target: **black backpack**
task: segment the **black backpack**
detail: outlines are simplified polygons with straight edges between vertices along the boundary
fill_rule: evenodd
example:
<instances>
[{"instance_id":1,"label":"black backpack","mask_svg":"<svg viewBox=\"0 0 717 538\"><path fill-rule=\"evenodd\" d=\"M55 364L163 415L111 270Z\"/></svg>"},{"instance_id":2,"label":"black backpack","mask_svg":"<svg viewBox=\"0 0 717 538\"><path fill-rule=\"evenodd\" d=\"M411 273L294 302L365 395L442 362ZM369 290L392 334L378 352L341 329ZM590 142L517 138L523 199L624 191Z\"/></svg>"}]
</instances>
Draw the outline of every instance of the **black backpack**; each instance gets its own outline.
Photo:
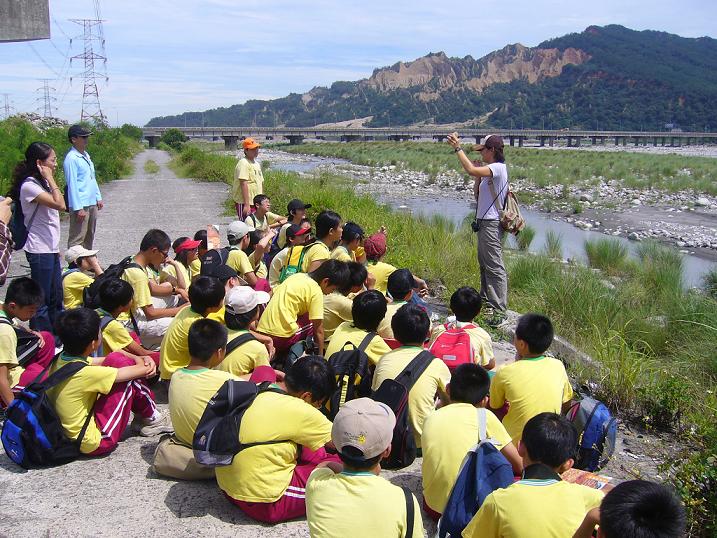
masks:
<instances>
[{"instance_id":1,"label":"black backpack","mask_svg":"<svg viewBox=\"0 0 717 538\"><path fill-rule=\"evenodd\" d=\"M342 348L330 356L328 360L336 375L337 388L327 401L323 412L332 422L340 408L345 402L357 398L371 396L372 373L369 367L370 363L369 358L365 352L372 339L378 335L374 332L369 332L357 347L351 342L346 342Z\"/></svg>"},{"instance_id":2,"label":"black backpack","mask_svg":"<svg viewBox=\"0 0 717 538\"><path fill-rule=\"evenodd\" d=\"M235 338L229 342L226 347L225 353L225 357L227 357L234 351L241 346L253 340L258 340L250 333L246 333Z\"/></svg>"},{"instance_id":3,"label":"black backpack","mask_svg":"<svg viewBox=\"0 0 717 538\"><path fill-rule=\"evenodd\" d=\"M99 296L99 290L102 284L108 280L121 278L125 270L132 268L142 268L140 265L132 261L132 257L128 256L118 263L110 265L102 274L98 275L90 285L84 288L83 293L83 305L88 308L95 309L101 307Z\"/></svg>"},{"instance_id":4,"label":"black backpack","mask_svg":"<svg viewBox=\"0 0 717 538\"><path fill-rule=\"evenodd\" d=\"M249 381L227 380L209 401L196 428L192 445L195 459L199 464L214 467L231 465L234 456L244 449L254 446L286 442L289 440L279 440L251 443L242 443L239 438L239 433L242 419L244 414L260 393L270 391L286 394L279 389L271 387L269 381L257 385Z\"/></svg>"},{"instance_id":5,"label":"black backpack","mask_svg":"<svg viewBox=\"0 0 717 538\"><path fill-rule=\"evenodd\" d=\"M399 374L395 379L385 379L379 387L370 397L374 400L388 405L394 412L396 419L396 423L393 434L391 452L388 458L381 462L382 468L394 470L404 468L412 464L416 457L417 451L414 437L414 433L409 421L408 404L410 390L435 358L430 352L424 350L419 353Z\"/></svg>"},{"instance_id":6,"label":"black backpack","mask_svg":"<svg viewBox=\"0 0 717 538\"><path fill-rule=\"evenodd\" d=\"M36 355L40 347L40 338L32 332L13 324L9 319L4 316L0 316L0 323L9 324L14 330L17 338L16 355L19 365L23 367Z\"/></svg>"},{"instance_id":7,"label":"black backpack","mask_svg":"<svg viewBox=\"0 0 717 538\"><path fill-rule=\"evenodd\" d=\"M11 218L8 224L8 227L12 235L13 241L13 250L21 250L25 245L27 238L40 206L37 202L26 227L24 219L24 214L20 200L16 200L13 204L13 208ZM32 181L48 192L49 188L42 185L43 184L31 176L28 180Z\"/></svg>"},{"instance_id":8,"label":"black backpack","mask_svg":"<svg viewBox=\"0 0 717 538\"><path fill-rule=\"evenodd\" d=\"M208 250L201 258L201 267L200 274L203 276L213 276L215 267L226 264L231 249L228 247L224 247L224 248Z\"/></svg>"},{"instance_id":9,"label":"black backpack","mask_svg":"<svg viewBox=\"0 0 717 538\"><path fill-rule=\"evenodd\" d=\"M41 382L39 380L48 370L47 368L28 386L17 395L6 411L6 419L0 436L6 453L17 464L27 469L37 467L61 465L73 461L81 454L80 446L90 421L95 417L91 409L76 441L69 439L55 410L47 395L47 391L65 381L88 364L77 360L65 365Z\"/></svg>"}]
</instances>

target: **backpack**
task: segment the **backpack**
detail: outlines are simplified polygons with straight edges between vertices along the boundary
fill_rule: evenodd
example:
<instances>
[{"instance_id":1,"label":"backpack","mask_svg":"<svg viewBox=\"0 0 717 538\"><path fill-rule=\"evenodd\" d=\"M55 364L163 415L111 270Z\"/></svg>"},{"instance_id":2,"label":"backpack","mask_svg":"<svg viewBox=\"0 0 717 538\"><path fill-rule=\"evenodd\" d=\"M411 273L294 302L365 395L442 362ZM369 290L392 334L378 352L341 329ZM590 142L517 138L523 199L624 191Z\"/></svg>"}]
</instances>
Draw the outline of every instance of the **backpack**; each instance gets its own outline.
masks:
<instances>
[{"instance_id":1,"label":"backpack","mask_svg":"<svg viewBox=\"0 0 717 538\"><path fill-rule=\"evenodd\" d=\"M93 282L83 289L83 305L88 308L95 309L100 308L99 290L102 284L108 280L121 278L125 270L132 268L141 268L141 266L133 261L131 256L127 256L119 262L111 265L105 269L105 271L96 277Z\"/></svg>"},{"instance_id":2,"label":"backpack","mask_svg":"<svg viewBox=\"0 0 717 538\"><path fill-rule=\"evenodd\" d=\"M472 343L469 335L465 329L476 328L474 324L468 324L463 327L450 327L447 322L444 326L446 330L438 336L428 349L433 355L442 360L448 367L451 373L459 366L463 364L473 364L475 355Z\"/></svg>"},{"instance_id":3,"label":"backpack","mask_svg":"<svg viewBox=\"0 0 717 538\"><path fill-rule=\"evenodd\" d=\"M287 252L286 265L281 270L279 277L279 283L284 282L291 275L302 272L303 262L305 256L311 247L317 243L312 243L304 246L300 245L290 247L288 254Z\"/></svg>"},{"instance_id":4,"label":"backpack","mask_svg":"<svg viewBox=\"0 0 717 538\"><path fill-rule=\"evenodd\" d=\"M9 324L14 330L17 338L16 355L18 363L21 367L25 367L30 360L35 357L40 347L40 338L33 333L21 327L14 325L11 320L4 316L0 316L0 323Z\"/></svg>"},{"instance_id":5,"label":"backpack","mask_svg":"<svg viewBox=\"0 0 717 538\"><path fill-rule=\"evenodd\" d=\"M479 442L467 454L464 459L444 510L438 524L438 534L439 538L452 537L460 537L462 532L477 512L487 496L497 489L506 488L514 482L514 477L512 467L505 457L494 445L495 441L487 437L487 410L479 407L478 412Z\"/></svg>"},{"instance_id":6,"label":"backpack","mask_svg":"<svg viewBox=\"0 0 717 538\"><path fill-rule=\"evenodd\" d=\"M421 351L399 374L395 379L386 379L370 397L387 405L393 410L396 418L396 424L393 432L391 453L388 458L381 462L382 468L395 470L409 466L415 460L417 451L414 437L414 433L409 421L408 402L410 390L435 358L429 351Z\"/></svg>"},{"instance_id":7,"label":"backpack","mask_svg":"<svg viewBox=\"0 0 717 538\"><path fill-rule=\"evenodd\" d=\"M340 407L346 402L356 398L371 396L372 373L369 368L370 362L365 350L377 334L369 331L357 348L352 342L346 342L340 350L332 354L328 359L329 364L333 369L336 375L337 388L326 403L324 411L330 421L334 419ZM345 348L350 345L350 349Z\"/></svg>"},{"instance_id":8,"label":"backpack","mask_svg":"<svg viewBox=\"0 0 717 538\"><path fill-rule=\"evenodd\" d=\"M79 268L75 268L69 269L69 268L63 272L62 273L61 278L63 282L65 278L71 274L78 272L80 272L80 270Z\"/></svg>"},{"instance_id":9,"label":"backpack","mask_svg":"<svg viewBox=\"0 0 717 538\"><path fill-rule=\"evenodd\" d=\"M578 434L577 456L573 467L592 472L597 471L606 465L614 451L616 442L617 420L603 403L591 397L583 397L580 401L574 404L564 416L574 424Z\"/></svg>"},{"instance_id":10,"label":"backpack","mask_svg":"<svg viewBox=\"0 0 717 538\"><path fill-rule=\"evenodd\" d=\"M67 364L40 383L39 379L48 371L48 367L28 386L17 395L6 411L6 418L0 437L6 453L17 464L27 469L36 467L60 465L73 461L80 455L80 446L90 421L95 417L91 410L76 440L69 439L55 410L47 395L47 391L65 381L86 366L85 362L74 361Z\"/></svg>"},{"instance_id":11,"label":"backpack","mask_svg":"<svg viewBox=\"0 0 717 538\"><path fill-rule=\"evenodd\" d=\"M40 206L40 204L36 204L26 227L24 220L24 214L20 200L18 200L13 203L13 209L11 218L8 226L12 235L14 244L14 250L21 250L24 246L27 240L28 235ZM32 181L43 187L35 178L27 178Z\"/></svg>"},{"instance_id":12,"label":"backpack","mask_svg":"<svg viewBox=\"0 0 717 538\"><path fill-rule=\"evenodd\" d=\"M508 189L502 209L499 208L497 201L498 197L496 193L494 184L491 180L489 183L490 190L493 197L493 203L499 216L499 222L502 229L507 232L517 236L521 230L525 227L525 221L521 213L517 198L508 184Z\"/></svg>"},{"instance_id":13,"label":"backpack","mask_svg":"<svg viewBox=\"0 0 717 538\"><path fill-rule=\"evenodd\" d=\"M100 316L99 346L93 355L93 357L105 357L106 355L104 351L104 342L102 336L103 332L109 323L114 319L111 315L107 314L102 314L98 312Z\"/></svg>"},{"instance_id":14,"label":"backpack","mask_svg":"<svg viewBox=\"0 0 717 538\"><path fill-rule=\"evenodd\" d=\"M205 275L212 276L214 268L221 265L225 265L229 257L230 247L224 247L222 248L209 250L201 257L201 267L200 274L204 276Z\"/></svg>"},{"instance_id":15,"label":"backpack","mask_svg":"<svg viewBox=\"0 0 717 538\"><path fill-rule=\"evenodd\" d=\"M239 433L242 419L244 414L260 393L271 391L284 394L280 389L271 388L269 381L257 385L251 382L234 380L227 380L209 401L196 428L192 445L196 462L202 465L214 467L231 465L234 456L244 449L254 446L287 442L289 440L279 440L250 443L242 443L239 438Z\"/></svg>"},{"instance_id":16,"label":"backpack","mask_svg":"<svg viewBox=\"0 0 717 538\"><path fill-rule=\"evenodd\" d=\"M227 344L225 353L225 357L227 357L234 351L241 346L253 340L257 340L251 333L247 333L236 337Z\"/></svg>"},{"instance_id":17,"label":"backpack","mask_svg":"<svg viewBox=\"0 0 717 538\"><path fill-rule=\"evenodd\" d=\"M264 254L263 260L266 266L269 267L274 258L282 249L278 243L279 233L276 233L272 240L269 251Z\"/></svg>"}]
</instances>

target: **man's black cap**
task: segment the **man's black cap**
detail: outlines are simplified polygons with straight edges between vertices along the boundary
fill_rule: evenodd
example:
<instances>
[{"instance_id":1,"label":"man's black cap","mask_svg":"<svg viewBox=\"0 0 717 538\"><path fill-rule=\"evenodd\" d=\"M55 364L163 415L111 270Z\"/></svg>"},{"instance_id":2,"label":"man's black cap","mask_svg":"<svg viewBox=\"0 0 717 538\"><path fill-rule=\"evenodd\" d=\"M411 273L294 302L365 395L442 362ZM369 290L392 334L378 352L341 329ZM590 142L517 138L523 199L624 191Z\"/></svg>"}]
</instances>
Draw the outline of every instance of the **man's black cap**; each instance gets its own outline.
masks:
<instances>
[{"instance_id":1,"label":"man's black cap","mask_svg":"<svg viewBox=\"0 0 717 538\"><path fill-rule=\"evenodd\" d=\"M75 124L70 127L68 131L68 138L82 137L89 136L93 134L92 132L87 129L83 126L78 124Z\"/></svg>"}]
</instances>

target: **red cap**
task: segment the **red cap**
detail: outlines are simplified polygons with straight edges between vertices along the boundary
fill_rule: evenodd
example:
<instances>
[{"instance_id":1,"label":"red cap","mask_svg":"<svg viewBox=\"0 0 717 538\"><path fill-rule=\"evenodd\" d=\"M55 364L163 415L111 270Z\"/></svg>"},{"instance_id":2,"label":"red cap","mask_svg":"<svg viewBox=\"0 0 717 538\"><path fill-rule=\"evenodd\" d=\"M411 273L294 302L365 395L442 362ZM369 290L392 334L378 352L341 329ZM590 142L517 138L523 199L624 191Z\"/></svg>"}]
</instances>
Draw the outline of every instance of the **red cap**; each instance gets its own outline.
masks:
<instances>
[{"instance_id":1,"label":"red cap","mask_svg":"<svg viewBox=\"0 0 717 538\"><path fill-rule=\"evenodd\" d=\"M254 369L250 378L250 381L256 384L268 381L274 383L277 381L276 374L272 367L267 365L261 365Z\"/></svg>"},{"instance_id":2,"label":"red cap","mask_svg":"<svg viewBox=\"0 0 717 538\"><path fill-rule=\"evenodd\" d=\"M193 250L199 247L203 243L199 240L188 239L182 243L175 248L175 253L179 254L178 253L185 250Z\"/></svg>"},{"instance_id":3,"label":"red cap","mask_svg":"<svg viewBox=\"0 0 717 538\"><path fill-rule=\"evenodd\" d=\"M386 253L386 235L382 233L378 232L365 239L363 244L365 252L368 258L375 259L379 258Z\"/></svg>"}]
</instances>

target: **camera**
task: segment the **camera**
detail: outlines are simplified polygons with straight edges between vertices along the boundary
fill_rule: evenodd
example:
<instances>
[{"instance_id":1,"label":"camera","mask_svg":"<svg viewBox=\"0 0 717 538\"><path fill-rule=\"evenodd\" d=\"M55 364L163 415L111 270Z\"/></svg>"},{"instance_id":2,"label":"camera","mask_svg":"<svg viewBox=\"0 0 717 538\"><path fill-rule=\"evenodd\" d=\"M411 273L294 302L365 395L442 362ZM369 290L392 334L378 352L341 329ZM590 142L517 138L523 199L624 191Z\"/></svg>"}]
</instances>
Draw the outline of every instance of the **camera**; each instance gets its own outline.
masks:
<instances>
[{"instance_id":1,"label":"camera","mask_svg":"<svg viewBox=\"0 0 717 538\"><path fill-rule=\"evenodd\" d=\"M476 219L474 219L471 223L471 228L473 231L474 232L479 232L480 228L480 222Z\"/></svg>"}]
</instances>

